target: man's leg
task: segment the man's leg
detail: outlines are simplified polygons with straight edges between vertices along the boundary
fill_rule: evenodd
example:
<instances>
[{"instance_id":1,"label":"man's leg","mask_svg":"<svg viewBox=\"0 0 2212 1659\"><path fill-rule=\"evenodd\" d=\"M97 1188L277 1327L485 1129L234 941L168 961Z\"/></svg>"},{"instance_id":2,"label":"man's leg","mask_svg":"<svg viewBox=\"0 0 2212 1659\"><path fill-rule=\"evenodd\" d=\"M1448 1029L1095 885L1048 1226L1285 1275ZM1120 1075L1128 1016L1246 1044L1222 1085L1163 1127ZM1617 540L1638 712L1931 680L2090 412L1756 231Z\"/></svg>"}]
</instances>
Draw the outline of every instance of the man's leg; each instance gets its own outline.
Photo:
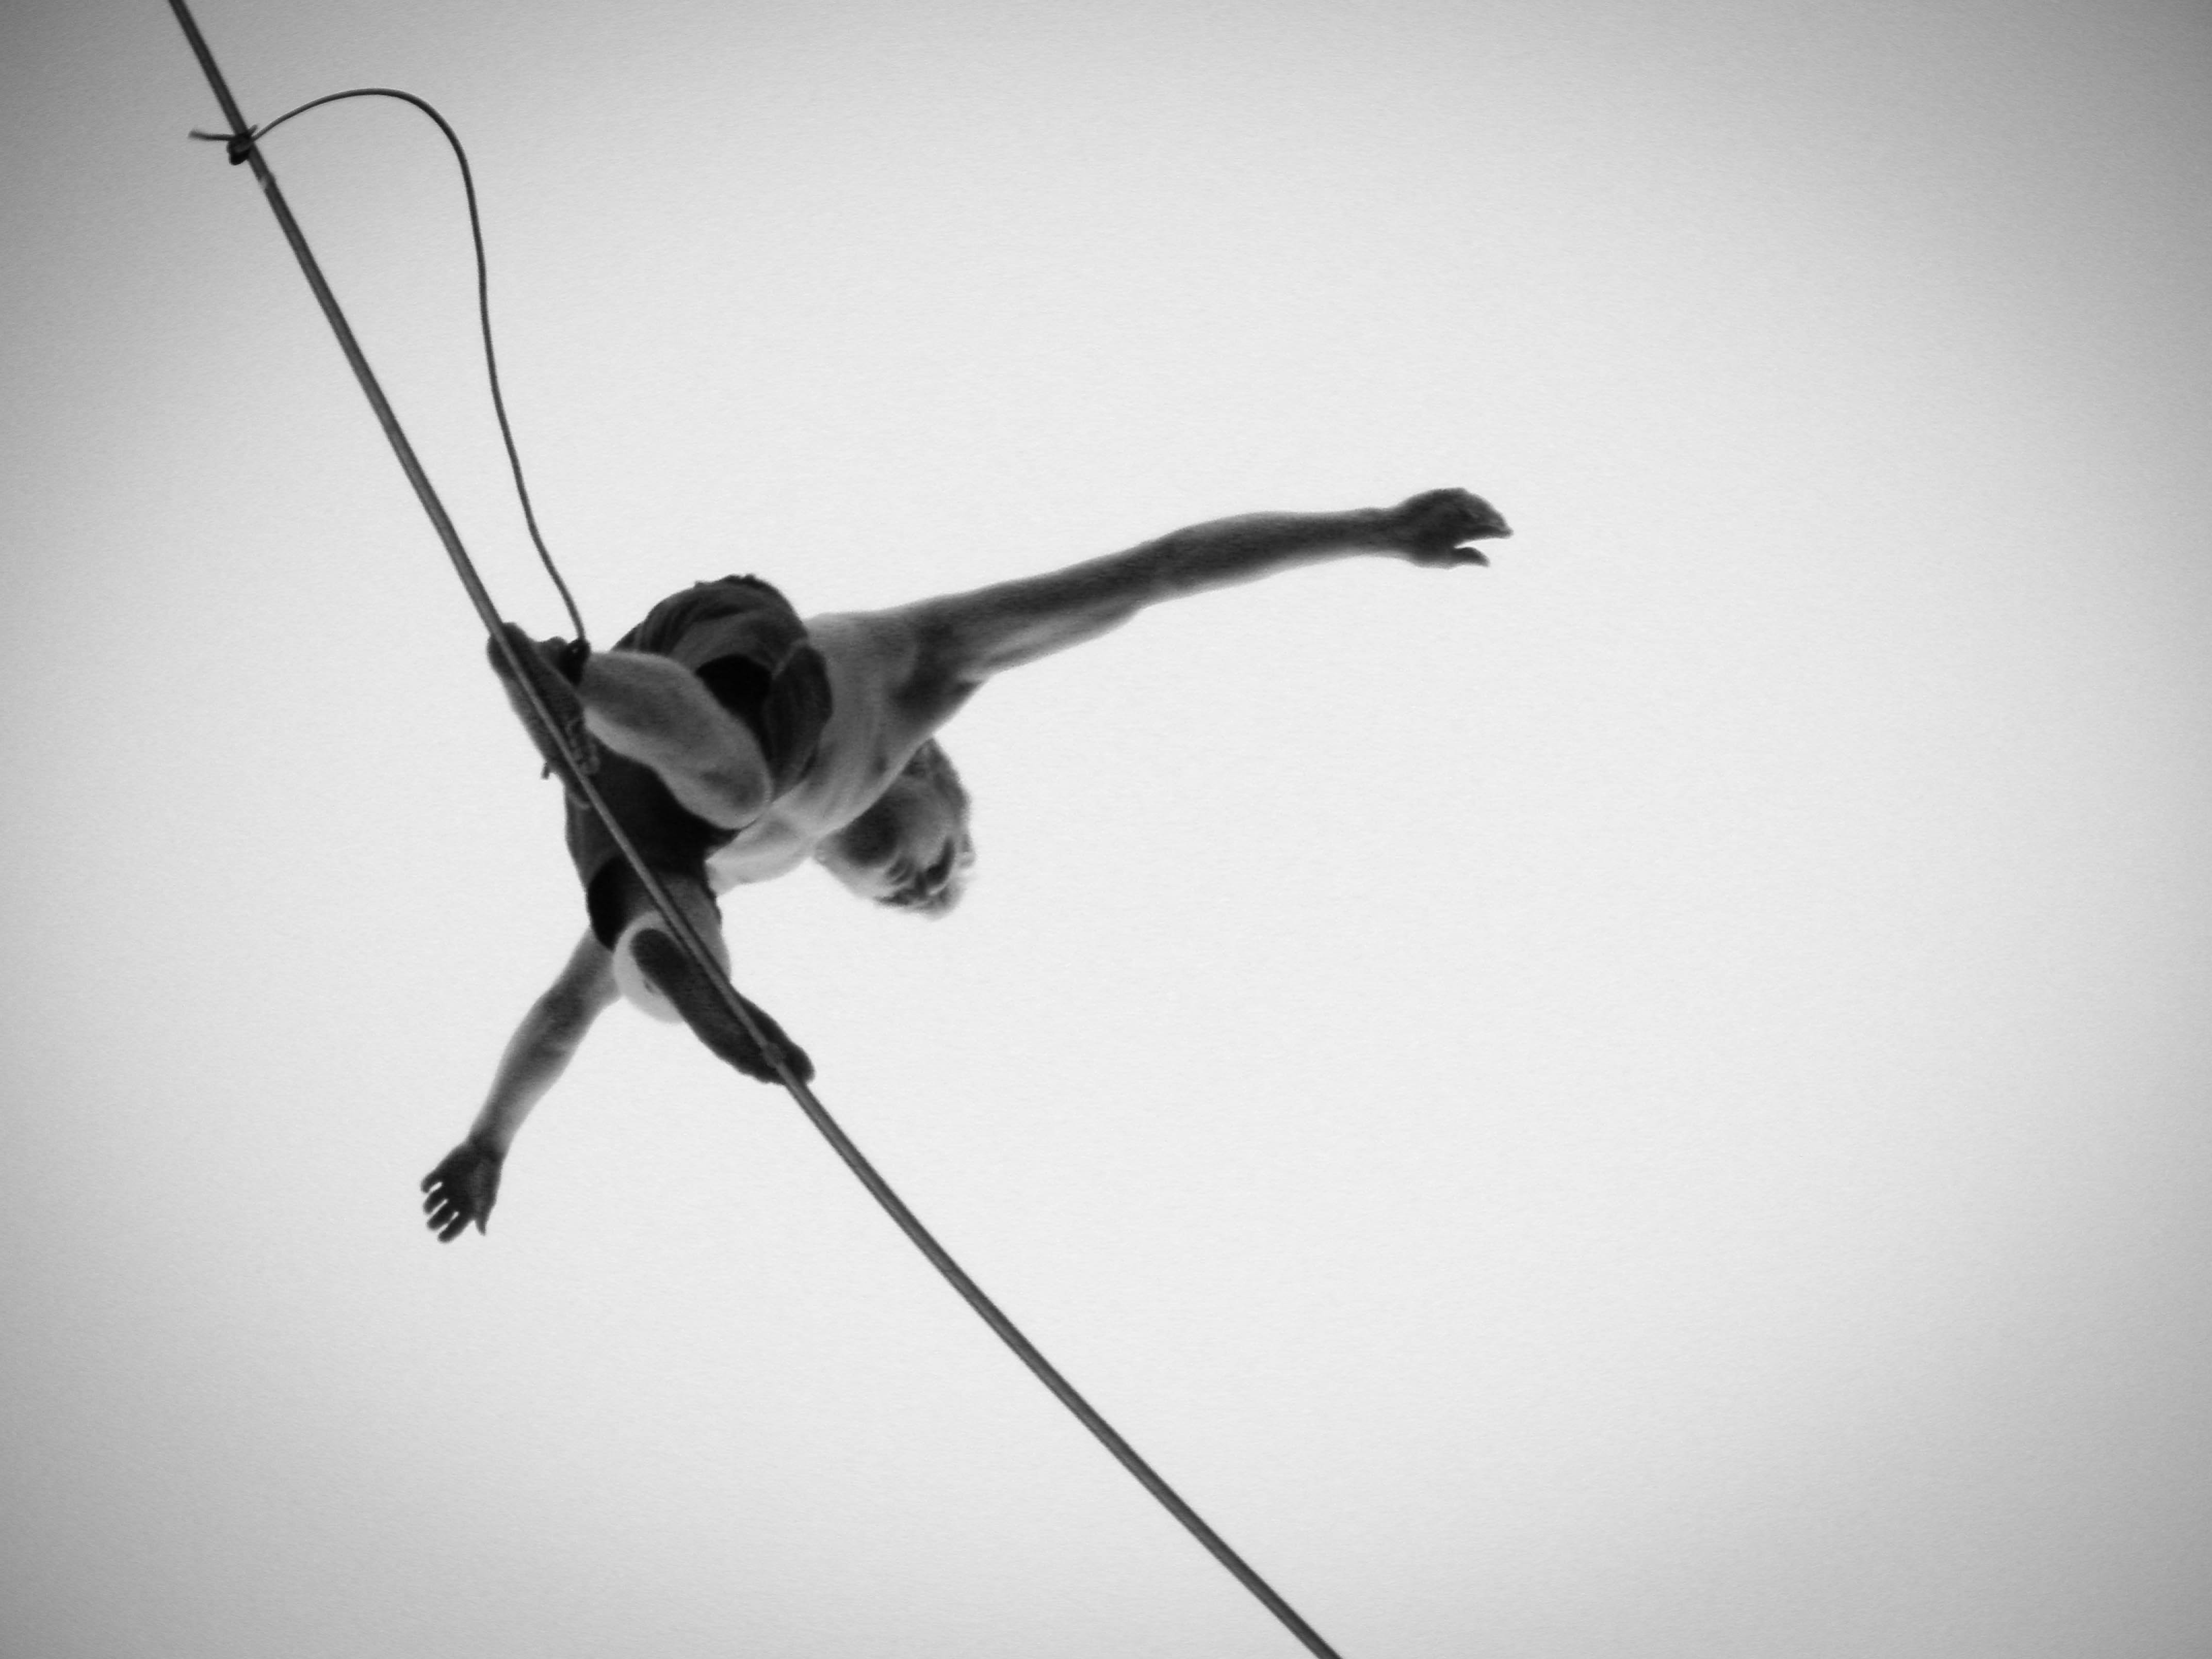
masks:
<instances>
[{"instance_id":1,"label":"man's leg","mask_svg":"<svg viewBox=\"0 0 2212 1659\"><path fill-rule=\"evenodd\" d=\"M534 642L510 623L504 631L523 662L525 674L553 713L556 724L585 757L584 771L594 770L595 738L617 753L653 769L684 809L721 829L739 829L753 821L768 805L774 789L769 769L754 733L721 706L694 672L666 657L630 651L596 652L582 661L573 687L560 660L569 648L559 641ZM568 778L559 750L548 740L495 640L489 644L489 659L523 723L550 766Z\"/></svg>"},{"instance_id":2,"label":"man's leg","mask_svg":"<svg viewBox=\"0 0 2212 1659\"><path fill-rule=\"evenodd\" d=\"M710 1051L750 1077L771 1084L781 1080L776 1066L728 1006L720 988L712 982L678 940L635 874L624 866L601 878L609 884L603 901L614 911L614 977L623 995L653 1018L684 1023ZM727 952L717 910L701 878L663 873L662 883L717 958L723 988L727 986ZM769 1045L780 1050L792 1072L804 1082L814 1076L811 1060L772 1018L749 1000L738 997Z\"/></svg>"},{"instance_id":3,"label":"man's leg","mask_svg":"<svg viewBox=\"0 0 2212 1659\"><path fill-rule=\"evenodd\" d=\"M740 829L757 817L773 798L773 784L768 763L752 732L720 704L693 671L665 657L629 650L594 653L585 664L579 688L589 732L618 753L653 768L686 810L722 829Z\"/></svg>"},{"instance_id":4,"label":"man's leg","mask_svg":"<svg viewBox=\"0 0 2212 1659\"><path fill-rule=\"evenodd\" d=\"M629 947L639 967L674 1006L685 1024L710 1051L744 1074L768 1084L782 1080L769 1052L778 1053L793 1074L801 1082L811 1082L815 1073L811 1059L759 1006L731 991L750 1016L769 1048L765 1051L730 1010L720 990L708 981L690 957L660 926L647 925L635 933Z\"/></svg>"}]
</instances>

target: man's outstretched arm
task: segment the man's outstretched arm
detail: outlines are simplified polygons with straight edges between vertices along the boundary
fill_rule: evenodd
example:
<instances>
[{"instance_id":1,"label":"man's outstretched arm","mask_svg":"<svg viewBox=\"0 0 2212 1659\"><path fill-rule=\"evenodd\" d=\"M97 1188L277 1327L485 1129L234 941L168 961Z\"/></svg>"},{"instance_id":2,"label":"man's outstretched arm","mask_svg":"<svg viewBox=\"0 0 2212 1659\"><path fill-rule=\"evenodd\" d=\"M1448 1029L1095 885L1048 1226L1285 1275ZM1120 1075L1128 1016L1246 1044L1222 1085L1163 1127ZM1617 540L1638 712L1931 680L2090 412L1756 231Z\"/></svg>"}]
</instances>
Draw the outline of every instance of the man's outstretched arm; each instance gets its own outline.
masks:
<instances>
[{"instance_id":1,"label":"man's outstretched arm","mask_svg":"<svg viewBox=\"0 0 2212 1659\"><path fill-rule=\"evenodd\" d=\"M1504 520L1487 503L1462 489L1442 489L1415 495L1395 507L1316 514L1261 514L1214 521L1178 531L1139 547L1039 576L920 603L895 614L915 629L921 679L946 695L959 696L993 675L1100 635L1153 604L1251 580L1302 566L1346 556L1379 555L1437 567L1488 562L1474 542L1511 535Z\"/></svg>"},{"instance_id":2,"label":"man's outstretched arm","mask_svg":"<svg viewBox=\"0 0 2212 1659\"><path fill-rule=\"evenodd\" d=\"M483 1232L496 1197L504 1158L524 1120L562 1074L594 1020L617 996L609 952L587 932L554 983L532 1006L509 1041L487 1099L467 1136L421 1183L428 1226L444 1242L451 1242L473 1221Z\"/></svg>"}]
</instances>

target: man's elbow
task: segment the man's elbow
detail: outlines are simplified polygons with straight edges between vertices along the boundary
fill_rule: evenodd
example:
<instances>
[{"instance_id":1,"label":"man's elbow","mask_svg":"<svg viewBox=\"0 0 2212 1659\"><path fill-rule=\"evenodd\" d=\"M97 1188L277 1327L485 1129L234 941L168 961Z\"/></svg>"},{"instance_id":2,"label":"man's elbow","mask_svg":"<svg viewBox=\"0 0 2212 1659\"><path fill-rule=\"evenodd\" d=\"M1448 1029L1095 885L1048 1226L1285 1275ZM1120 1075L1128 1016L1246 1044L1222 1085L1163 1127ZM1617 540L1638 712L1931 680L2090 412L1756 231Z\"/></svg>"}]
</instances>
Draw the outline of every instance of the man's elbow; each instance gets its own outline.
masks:
<instances>
[{"instance_id":1,"label":"man's elbow","mask_svg":"<svg viewBox=\"0 0 2212 1659\"><path fill-rule=\"evenodd\" d=\"M605 993L560 985L543 994L532 1009L532 1034L540 1045L573 1050L614 995L611 984Z\"/></svg>"}]
</instances>

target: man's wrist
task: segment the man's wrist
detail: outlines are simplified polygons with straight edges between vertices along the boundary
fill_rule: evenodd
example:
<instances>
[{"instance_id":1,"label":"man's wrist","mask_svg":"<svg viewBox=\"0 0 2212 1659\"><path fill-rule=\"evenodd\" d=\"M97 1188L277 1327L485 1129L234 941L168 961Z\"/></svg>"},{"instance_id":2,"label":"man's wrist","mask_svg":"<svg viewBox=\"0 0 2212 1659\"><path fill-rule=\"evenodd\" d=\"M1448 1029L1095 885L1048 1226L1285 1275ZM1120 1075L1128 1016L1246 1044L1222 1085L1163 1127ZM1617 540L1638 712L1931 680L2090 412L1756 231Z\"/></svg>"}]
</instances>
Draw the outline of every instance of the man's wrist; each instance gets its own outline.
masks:
<instances>
[{"instance_id":1,"label":"man's wrist","mask_svg":"<svg viewBox=\"0 0 2212 1659\"><path fill-rule=\"evenodd\" d=\"M1347 511L1337 516L1343 526L1345 544L1355 549L1380 552L1398 552L1402 550L1401 538L1396 534L1392 508L1370 507Z\"/></svg>"}]
</instances>

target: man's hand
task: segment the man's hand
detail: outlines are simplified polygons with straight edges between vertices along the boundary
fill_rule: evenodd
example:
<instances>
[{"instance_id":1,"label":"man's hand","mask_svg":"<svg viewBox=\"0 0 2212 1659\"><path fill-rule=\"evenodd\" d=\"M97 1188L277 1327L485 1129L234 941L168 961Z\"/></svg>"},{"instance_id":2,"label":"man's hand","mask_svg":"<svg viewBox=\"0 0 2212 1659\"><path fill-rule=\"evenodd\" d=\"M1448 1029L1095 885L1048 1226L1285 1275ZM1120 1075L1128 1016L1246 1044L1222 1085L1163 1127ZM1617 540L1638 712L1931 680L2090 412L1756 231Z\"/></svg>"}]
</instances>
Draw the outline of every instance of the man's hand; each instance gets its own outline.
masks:
<instances>
[{"instance_id":1,"label":"man's hand","mask_svg":"<svg viewBox=\"0 0 2212 1659\"><path fill-rule=\"evenodd\" d=\"M427 1195L423 1206L429 1227L444 1243L459 1236L472 1220L483 1233L497 1194L503 1157L471 1141L464 1140L420 1184Z\"/></svg>"},{"instance_id":2,"label":"man's hand","mask_svg":"<svg viewBox=\"0 0 2212 1659\"><path fill-rule=\"evenodd\" d=\"M1480 550L1462 544L1510 536L1513 533L1500 514L1485 501L1463 489L1446 489L1418 494L1383 514L1385 544L1419 566L1444 567L1465 564L1486 565L1488 561Z\"/></svg>"}]
</instances>

